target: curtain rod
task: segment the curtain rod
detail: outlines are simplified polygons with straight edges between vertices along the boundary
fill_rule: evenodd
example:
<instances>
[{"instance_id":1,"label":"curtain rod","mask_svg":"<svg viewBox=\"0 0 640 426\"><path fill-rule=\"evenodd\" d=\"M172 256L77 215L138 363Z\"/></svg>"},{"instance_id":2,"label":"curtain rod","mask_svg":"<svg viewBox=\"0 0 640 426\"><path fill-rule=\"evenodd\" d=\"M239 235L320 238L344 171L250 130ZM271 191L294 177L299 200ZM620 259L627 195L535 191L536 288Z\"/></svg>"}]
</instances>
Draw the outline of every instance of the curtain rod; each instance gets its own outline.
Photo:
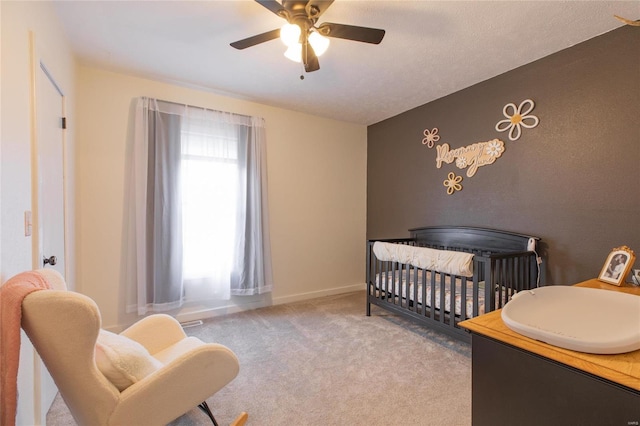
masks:
<instances>
[{"instance_id":1,"label":"curtain rod","mask_svg":"<svg viewBox=\"0 0 640 426\"><path fill-rule=\"evenodd\" d=\"M186 104L177 102L147 97L143 97L151 100L152 99L156 101L162 102L179 106L182 106L190 108L200 109L200 110L216 112L226 114L232 114L243 117L248 118L253 118L252 116L248 115L241 114L211 109L203 107Z\"/></svg>"}]
</instances>

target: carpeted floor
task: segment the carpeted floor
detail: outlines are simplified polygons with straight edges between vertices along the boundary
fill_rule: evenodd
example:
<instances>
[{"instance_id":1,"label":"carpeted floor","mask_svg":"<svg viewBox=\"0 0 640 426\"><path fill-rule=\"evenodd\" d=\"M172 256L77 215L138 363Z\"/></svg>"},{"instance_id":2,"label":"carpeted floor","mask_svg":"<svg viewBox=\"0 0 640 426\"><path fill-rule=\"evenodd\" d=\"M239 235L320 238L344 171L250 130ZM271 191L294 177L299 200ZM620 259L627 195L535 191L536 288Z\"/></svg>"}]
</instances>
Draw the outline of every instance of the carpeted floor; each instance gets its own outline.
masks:
<instances>
[{"instance_id":1,"label":"carpeted floor","mask_svg":"<svg viewBox=\"0 0 640 426\"><path fill-rule=\"evenodd\" d=\"M249 413L248 425L279 426L382 425L386 426L431 425L471 425L471 346L424 327L402 319L374 306L371 318L365 315L365 292L355 292L255 310L209 319L201 326L187 328L186 332L205 341L222 343L232 349L240 360L240 373L232 383L210 398L208 402L220 426L229 424L242 410ZM47 426L75 425L59 395L47 415ZM170 423L174 426L209 425L209 419L197 408Z\"/></svg>"}]
</instances>

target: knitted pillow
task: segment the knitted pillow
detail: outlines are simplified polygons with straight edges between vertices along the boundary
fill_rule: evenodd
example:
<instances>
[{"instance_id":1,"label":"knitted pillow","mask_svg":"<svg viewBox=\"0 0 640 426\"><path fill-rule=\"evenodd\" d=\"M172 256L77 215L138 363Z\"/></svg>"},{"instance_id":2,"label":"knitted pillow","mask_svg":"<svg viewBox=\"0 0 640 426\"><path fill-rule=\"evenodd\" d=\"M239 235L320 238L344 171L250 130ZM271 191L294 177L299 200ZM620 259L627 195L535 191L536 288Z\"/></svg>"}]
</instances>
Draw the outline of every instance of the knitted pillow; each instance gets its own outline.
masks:
<instances>
[{"instance_id":1,"label":"knitted pillow","mask_svg":"<svg viewBox=\"0 0 640 426\"><path fill-rule=\"evenodd\" d=\"M121 391L152 373L164 365L159 361L151 356L144 346L124 336L109 332L101 329L96 344L96 351L95 358L98 368L107 379L112 383Z\"/></svg>"}]
</instances>

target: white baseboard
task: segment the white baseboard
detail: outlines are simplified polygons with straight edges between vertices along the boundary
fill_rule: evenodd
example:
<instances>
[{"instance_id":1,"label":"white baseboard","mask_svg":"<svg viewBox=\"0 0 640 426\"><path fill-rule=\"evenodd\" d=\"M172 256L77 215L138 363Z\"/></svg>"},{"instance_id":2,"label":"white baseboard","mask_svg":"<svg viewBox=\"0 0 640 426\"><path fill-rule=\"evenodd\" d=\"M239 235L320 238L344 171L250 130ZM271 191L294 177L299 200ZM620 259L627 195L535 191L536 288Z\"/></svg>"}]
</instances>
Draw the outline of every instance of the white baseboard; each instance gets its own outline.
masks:
<instances>
[{"instance_id":1,"label":"white baseboard","mask_svg":"<svg viewBox=\"0 0 640 426\"><path fill-rule=\"evenodd\" d=\"M321 297L329 296L357 291L366 289L364 283L359 283L351 285L315 291L265 299L240 305L232 304L210 308L194 310L177 314L176 318L180 323L205 319L234 313L247 311L264 307L284 304L313 299Z\"/></svg>"},{"instance_id":2,"label":"white baseboard","mask_svg":"<svg viewBox=\"0 0 640 426\"><path fill-rule=\"evenodd\" d=\"M317 298L322 297L346 293L348 293L366 289L364 283L357 284L329 289L298 294L294 295L286 296L279 297L274 299L273 304L274 305L289 303Z\"/></svg>"}]
</instances>

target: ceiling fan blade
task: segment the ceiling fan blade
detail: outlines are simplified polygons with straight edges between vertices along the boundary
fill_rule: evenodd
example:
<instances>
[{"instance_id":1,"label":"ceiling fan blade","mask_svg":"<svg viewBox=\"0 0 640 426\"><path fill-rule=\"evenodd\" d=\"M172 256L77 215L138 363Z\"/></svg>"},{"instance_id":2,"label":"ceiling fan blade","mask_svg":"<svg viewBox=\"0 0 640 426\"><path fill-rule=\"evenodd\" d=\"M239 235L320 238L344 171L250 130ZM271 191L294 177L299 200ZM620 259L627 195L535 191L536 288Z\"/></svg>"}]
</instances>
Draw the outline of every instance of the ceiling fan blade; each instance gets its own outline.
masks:
<instances>
[{"instance_id":1,"label":"ceiling fan blade","mask_svg":"<svg viewBox=\"0 0 640 426\"><path fill-rule=\"evenodd\" d=\"M624 18L617 15L614 15L615 18L624 23L628 25L635 26L640 26L640 20L635 20L635 21L627 19Z\"/></svg>"},{"instance_id":2,"label":"ceiling fan blade","mask_svg":"<svg viewBox=\"0 0 640 426\"><path fill-rule=\"evenodd\" d=\"M302 50L303 60L304 66L307 73L311 72L316 71L320 68L318 59L316 54L311 45L307 40L302 46L303 52Z\"/></svg>"},{"instance_id":3,"label":"ceiling fan blade","mask_svg":"<svg viewBox=\"0 0 640 426\"><path fill-rule=\"evenodd\" d=\"M241 40L230 43L231 46L235 48L240 50L268 41L278 38L280 35L280 29L276 29L274 30L257 35Z\"/></svg>"},{"instance_id":4,"label":"ceiling fan blade","mask_svg":"<svg viewBox=\"0 0 640 426\"><path fill-rule=\"evenodd\" d=\"M305 8L308 17L312 19L317 20L331 5L335 0L309 0Z\"/></svg>"},{"instance_id":5,"label":"ceiling fan blade","mask_svg":"<svg viewBox=\"0 0 640 426\"><path fill-rule=\"evenodd\" d=\"M254 0L269 10L273 13L281 17L281 11L285 10L282 4L281 4L274 0Z\"/></svg>"},{"instance_id":6,"label":"ceiling fan blade","mask_svg":"<svg viewBox=\"0 0 640 426\"><path fill-rule=\"evenodd\" d=\"M339 38L374 44L379 44L382 40L385 34L385 30L372 28L332 23L324 23L317 28L321 35L329 37Z\"/></svg>"}]
</instances>

